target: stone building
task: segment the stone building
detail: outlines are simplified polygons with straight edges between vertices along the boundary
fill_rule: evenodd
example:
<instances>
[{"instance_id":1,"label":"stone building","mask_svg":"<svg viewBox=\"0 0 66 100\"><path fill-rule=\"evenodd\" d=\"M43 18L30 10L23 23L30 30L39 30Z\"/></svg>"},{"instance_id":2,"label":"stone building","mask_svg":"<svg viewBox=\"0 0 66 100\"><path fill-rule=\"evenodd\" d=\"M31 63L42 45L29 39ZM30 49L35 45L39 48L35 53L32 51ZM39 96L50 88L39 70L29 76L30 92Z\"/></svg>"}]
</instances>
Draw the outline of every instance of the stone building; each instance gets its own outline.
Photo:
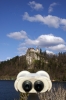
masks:
<instances>
[{"instance_id":1,"label":"stone building","mask_svg":"<svg viewBox=\"0 0 66 100\"><path fill-rule=\"evenodd\" d=\"M29 48L26 53L26 59L29 65L33 63L34 60L40 60L39 53L40 55L40 50L39 49Z\"/></svg>"}]
</instances>

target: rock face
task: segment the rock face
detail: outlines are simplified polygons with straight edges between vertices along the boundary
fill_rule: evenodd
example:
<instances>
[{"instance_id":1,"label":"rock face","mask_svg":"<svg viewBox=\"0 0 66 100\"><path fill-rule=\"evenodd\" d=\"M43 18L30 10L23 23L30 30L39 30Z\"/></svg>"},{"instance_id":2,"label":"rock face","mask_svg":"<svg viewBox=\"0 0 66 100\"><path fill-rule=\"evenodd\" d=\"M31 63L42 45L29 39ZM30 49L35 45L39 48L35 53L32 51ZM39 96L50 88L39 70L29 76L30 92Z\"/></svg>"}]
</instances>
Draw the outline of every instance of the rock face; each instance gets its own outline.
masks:
<instances>
[{"instance_id":1,"label":"rock face","mask_svg":"<svg viewBox=\"0 0 66 100\"><path fill-rule=\"evenodd\" d=\"M30 48L27 50L26 57L27 62L30 66L32 64L34 60L40 60L39 53L40 55L40 50L38 49Z\"/></svg>"}]
</instances>

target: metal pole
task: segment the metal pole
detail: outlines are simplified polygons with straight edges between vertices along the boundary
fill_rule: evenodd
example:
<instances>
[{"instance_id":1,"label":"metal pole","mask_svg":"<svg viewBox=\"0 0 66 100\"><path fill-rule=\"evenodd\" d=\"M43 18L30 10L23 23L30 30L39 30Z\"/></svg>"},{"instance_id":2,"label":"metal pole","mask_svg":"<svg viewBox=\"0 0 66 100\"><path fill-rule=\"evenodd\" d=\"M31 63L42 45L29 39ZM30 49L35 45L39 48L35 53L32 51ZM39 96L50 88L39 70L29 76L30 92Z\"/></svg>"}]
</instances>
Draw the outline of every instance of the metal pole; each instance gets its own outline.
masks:
<instances>
[{"instance_id":1,"label":"metal pole","mask_svg":"<svg viewBox=\"0 0 66 100\"><path fill-rule=\"evenodd\" d=\"M28 100L40 100L37 94L35 93L30 93L27 99Z\"/></svg>"}]
</instances>

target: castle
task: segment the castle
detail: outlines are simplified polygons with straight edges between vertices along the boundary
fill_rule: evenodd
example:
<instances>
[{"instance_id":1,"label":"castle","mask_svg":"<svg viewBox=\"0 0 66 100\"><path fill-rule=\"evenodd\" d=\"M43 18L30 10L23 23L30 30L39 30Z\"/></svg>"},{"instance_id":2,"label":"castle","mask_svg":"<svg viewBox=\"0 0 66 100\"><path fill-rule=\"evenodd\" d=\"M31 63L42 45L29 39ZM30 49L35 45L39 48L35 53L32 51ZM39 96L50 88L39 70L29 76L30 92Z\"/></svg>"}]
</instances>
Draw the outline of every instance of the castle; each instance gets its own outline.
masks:
<instances>
[{"instance_id":1,"label":"castle","mask_svg":"<svg viewBox=\"0 0 66 100\"><path fill-rule=\"evenodd\" d=\"M27 62L29 65L32 64L34 60L40 60L40 58L38 54L40 54L40 50L38 48L36 49L32 48L28 48L27 52L26 53L26 58Z\"/></svg>"}]
</instances>

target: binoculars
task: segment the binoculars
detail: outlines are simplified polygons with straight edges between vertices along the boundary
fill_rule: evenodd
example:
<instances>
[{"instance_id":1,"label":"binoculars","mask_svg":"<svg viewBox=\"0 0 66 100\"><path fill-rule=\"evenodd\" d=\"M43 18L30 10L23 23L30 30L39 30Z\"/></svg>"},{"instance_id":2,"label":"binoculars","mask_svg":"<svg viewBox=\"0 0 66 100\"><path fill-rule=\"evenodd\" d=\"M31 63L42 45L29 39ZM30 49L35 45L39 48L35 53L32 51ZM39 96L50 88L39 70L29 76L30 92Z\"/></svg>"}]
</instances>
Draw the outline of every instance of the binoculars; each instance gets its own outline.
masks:
<instances>
[{"instance_id":1,"label":"binoculars","mask_svg":"<svg viewBox=\"0 0 66 100\"><path fill-rule=\"evenodd\" d=\"M49 74L45 71L41 71L43 70L39 71L35 73L31 73L28 71L22 71L19 73L18 74L16 79L14 83L14 88L15 86L16 91L19 91L23 93L29 92L27 93L38 93L38 92L42 93L48 91L52 88L52 82L51 82Z\"/></svg>"}]
</instances>

